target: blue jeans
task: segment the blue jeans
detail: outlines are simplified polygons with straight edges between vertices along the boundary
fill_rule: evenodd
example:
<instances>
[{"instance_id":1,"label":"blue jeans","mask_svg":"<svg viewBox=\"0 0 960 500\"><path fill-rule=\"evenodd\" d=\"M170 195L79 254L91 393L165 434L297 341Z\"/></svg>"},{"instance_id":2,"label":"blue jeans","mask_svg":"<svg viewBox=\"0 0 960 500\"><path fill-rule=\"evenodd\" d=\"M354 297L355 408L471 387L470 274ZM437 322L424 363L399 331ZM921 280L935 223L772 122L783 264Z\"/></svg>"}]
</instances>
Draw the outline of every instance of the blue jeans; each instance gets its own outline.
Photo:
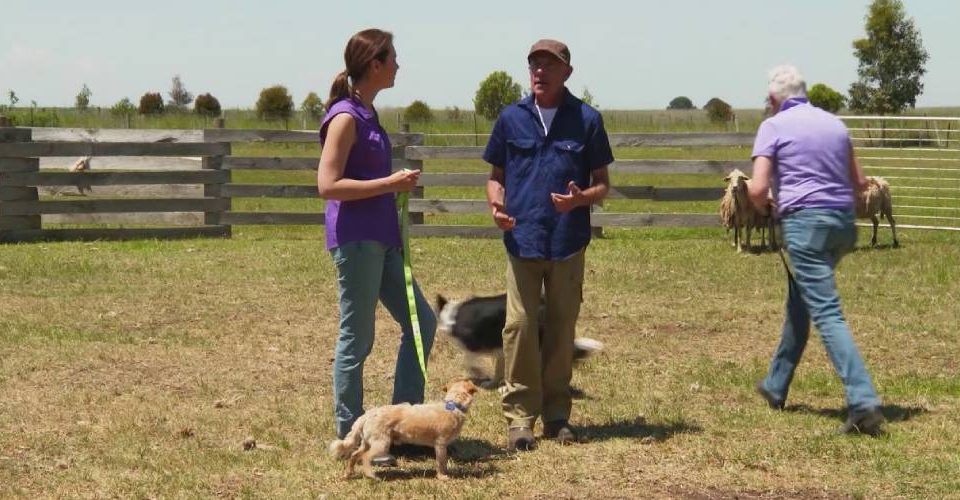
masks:
<instances>
[{"instance_id":1,"label":"blue jeans","mask_svg":"<svg viewBox=\"0 0 960 500\"><path fill-rule=\"evenodd\" d=\"M402 335L396 363L392 403L422 403L424 398L424 381L417 357L406 294L401 248L389 247L377 241L360 241L347 243L331 250L337 273L340 311L339 336L336 345L333 373L334 393L334 408L337 436L342 439L349 431L354 422L363 414L363 365L373 346L375 327L375 314L378 298L401 327ZM429 357L436 328L436 317L415 281L414 289L425 357Z\"/></svg>"},{"instance_id":2,"label":"blue jeans","mask_svg":"<svg viewBox=\"0 0 960 500\"><path fill-rule=\"evenodd\" d=\"M856 241L855 217L852 211L829 209L804 209L786 216L783 221L783 238L792 267L793 279L788 278L788 295L781 342L775 353L763 386L775 398L781 402L786 400L790 384L809 337L811 318L818 329L827 352L844 385L848 407L852 412L879 407L880 401L843 315L833 272L843 255L853 249Z\"/></svg>"}]
</instances>

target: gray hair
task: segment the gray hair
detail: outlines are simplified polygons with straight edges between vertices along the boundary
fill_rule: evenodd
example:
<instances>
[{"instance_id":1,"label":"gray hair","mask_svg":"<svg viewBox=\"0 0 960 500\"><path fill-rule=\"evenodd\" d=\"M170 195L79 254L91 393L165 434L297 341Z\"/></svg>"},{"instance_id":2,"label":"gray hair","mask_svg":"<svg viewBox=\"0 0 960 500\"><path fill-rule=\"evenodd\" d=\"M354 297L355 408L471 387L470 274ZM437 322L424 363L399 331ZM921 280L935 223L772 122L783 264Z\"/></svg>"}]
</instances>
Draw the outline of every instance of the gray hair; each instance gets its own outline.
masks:
<instances>
[{"instance_id":1,"label":"gray hair","mask_svg":"<svg viewBox=\"0 0 960 500\"><path fill-rule=\"evenodd\" d=\"M795 66L789 65L780 65L770 70L768 73L769 78L768 91L777 101L781 103L787 99L794 97L806 97L806 83L799 71Z\"/></svg>"}]
</instances>

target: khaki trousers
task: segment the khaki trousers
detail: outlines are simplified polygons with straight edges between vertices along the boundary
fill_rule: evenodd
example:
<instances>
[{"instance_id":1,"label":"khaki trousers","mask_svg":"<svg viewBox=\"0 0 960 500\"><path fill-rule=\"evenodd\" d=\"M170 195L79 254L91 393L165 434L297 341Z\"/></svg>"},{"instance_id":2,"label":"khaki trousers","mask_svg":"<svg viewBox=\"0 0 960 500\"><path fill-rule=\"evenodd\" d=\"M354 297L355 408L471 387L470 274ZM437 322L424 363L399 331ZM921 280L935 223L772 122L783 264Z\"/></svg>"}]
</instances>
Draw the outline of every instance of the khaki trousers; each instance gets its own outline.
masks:
<instances>
[{"instance_id":1,"label":"khaki trousers","mask_svg":"<svg viewBox=\"0 0 960 500\"><path fill-rule=\"evenodd\" d=\"M576 323L580 309L584 276L585 249L562 261L509 257L507 272L507 307L503 341L505 364L505 387L502 399L502 408L510 426L532 428L539 416L546 422L569 419L572 404L569 389L571 378ZM541 292L545 303L545 314L540 317ZM543 320L543 335L538 334Z\"/></svg>"}]
</instances>

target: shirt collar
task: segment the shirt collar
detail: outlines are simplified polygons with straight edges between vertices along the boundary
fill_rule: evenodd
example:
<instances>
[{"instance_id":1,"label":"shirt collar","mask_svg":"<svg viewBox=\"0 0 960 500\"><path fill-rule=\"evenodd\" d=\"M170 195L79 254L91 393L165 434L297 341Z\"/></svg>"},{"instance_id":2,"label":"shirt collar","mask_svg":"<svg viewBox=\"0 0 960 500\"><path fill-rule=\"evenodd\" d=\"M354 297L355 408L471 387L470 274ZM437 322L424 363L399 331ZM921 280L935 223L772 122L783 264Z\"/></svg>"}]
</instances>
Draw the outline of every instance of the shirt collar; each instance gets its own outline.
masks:
<instances>
[{"instance_id":1,"label":"shirt collar","mask_svg":"<svg viewBox=\"0 0 960 500\"><path fill-rule=\"evenodd\" d=\"M372 110L366 108L362 102L358 99L354 97L350 96L342 99L348 103L360 116L366 120L372 119L375 115L375 111L370 111Z\"/></svg>"},{"instance_id":2,"label":"shirt collar","mask_svg":"<svg viewBox=\"0 0 960 500\"><path fill-rule=\"evenodd\" d=\"M562 100L558 108L568 107L576 104L576 97L573 96L566 87L564 87ZM519 101L518 105L533 111L535 107L534 95L532 93Z\"/></svg>"},{"instance_id":3,"label":"shirt collar","mask_svg":"<svg viewBox=\"0 0 960 500\"><path fill-rule=\"evenodd\" d=\"M808 103L808 99L805 97L791 97L786 100L782 103L779 111L784 111L798 105Z\"/></svg>"}]
</instances>

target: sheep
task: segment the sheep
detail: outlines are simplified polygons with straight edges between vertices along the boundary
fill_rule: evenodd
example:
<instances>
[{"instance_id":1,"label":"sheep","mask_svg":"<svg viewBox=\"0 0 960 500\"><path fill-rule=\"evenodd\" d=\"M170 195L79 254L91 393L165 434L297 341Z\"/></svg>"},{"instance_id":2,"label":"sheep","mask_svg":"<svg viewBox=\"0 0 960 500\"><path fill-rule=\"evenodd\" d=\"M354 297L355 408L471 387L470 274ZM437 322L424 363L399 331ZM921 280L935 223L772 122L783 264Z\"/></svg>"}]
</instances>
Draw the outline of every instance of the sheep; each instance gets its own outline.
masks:
<instances>
[{"instance_id":1,"label":"sheep","mask_svg":"<svg viewBox=\"0 0 960 500\"><path fill-rule=\"evenodd\" d=\"M748 188L748 177L740 169L735 169L723 179L728 183L721 204L721 219L725 227L734 229L734 245L739 253L743 248L741 237L741 230L744 230L747 249L751 248L750 239L751 230L756 226L755 219L757 215L749 199Z\"/></svg>"},{"instance_id":2,"label":"sheep","mask_svg":"<svg viewBox=\"0 0 960 500\"><path fill-rule=\"evenodd\" d=\"M867 176L867 187L856 198L856 214L858 218L870 218L873 224L873 231L871 241L871 246L877 246L877 234L879 222L878 213L887 219L893 235L893 247L900 247L896 234L896 225L892 211L892 198L889 184L883 178L874 176Z\"/></svg>"},{"instance_id":3,"label":"sheep","mask_svg":"<svg viewBox=\"0 0 960 500\"><path fill-rule=\"evenodd\" d=\"M777 205L772 194L772 190L768 189L766 214L757 213L755 219L755 228L761 233L761 248L769 248L771 251L776 249L776 232L777 220L776 215ZM765 230L770 237L766 239ZM747 183L748 187L751 181L749 179ZM766 245L769 241L769 246Z\"/></svg>"},{"instance_id":4,"label":"sheep","mask_svg":"<svg viewBox=\"0 0 960 500\"><path fill-rule=\"evenodd\" d=\"M84 156L76 161L69 169L70 172L81 172L90 170L91 160L91 156ZM84 195L86 191L92 191L92 187L88 184L83 182L78 182L77 187L80 194Z\"/></svg>"}]
</instances>

